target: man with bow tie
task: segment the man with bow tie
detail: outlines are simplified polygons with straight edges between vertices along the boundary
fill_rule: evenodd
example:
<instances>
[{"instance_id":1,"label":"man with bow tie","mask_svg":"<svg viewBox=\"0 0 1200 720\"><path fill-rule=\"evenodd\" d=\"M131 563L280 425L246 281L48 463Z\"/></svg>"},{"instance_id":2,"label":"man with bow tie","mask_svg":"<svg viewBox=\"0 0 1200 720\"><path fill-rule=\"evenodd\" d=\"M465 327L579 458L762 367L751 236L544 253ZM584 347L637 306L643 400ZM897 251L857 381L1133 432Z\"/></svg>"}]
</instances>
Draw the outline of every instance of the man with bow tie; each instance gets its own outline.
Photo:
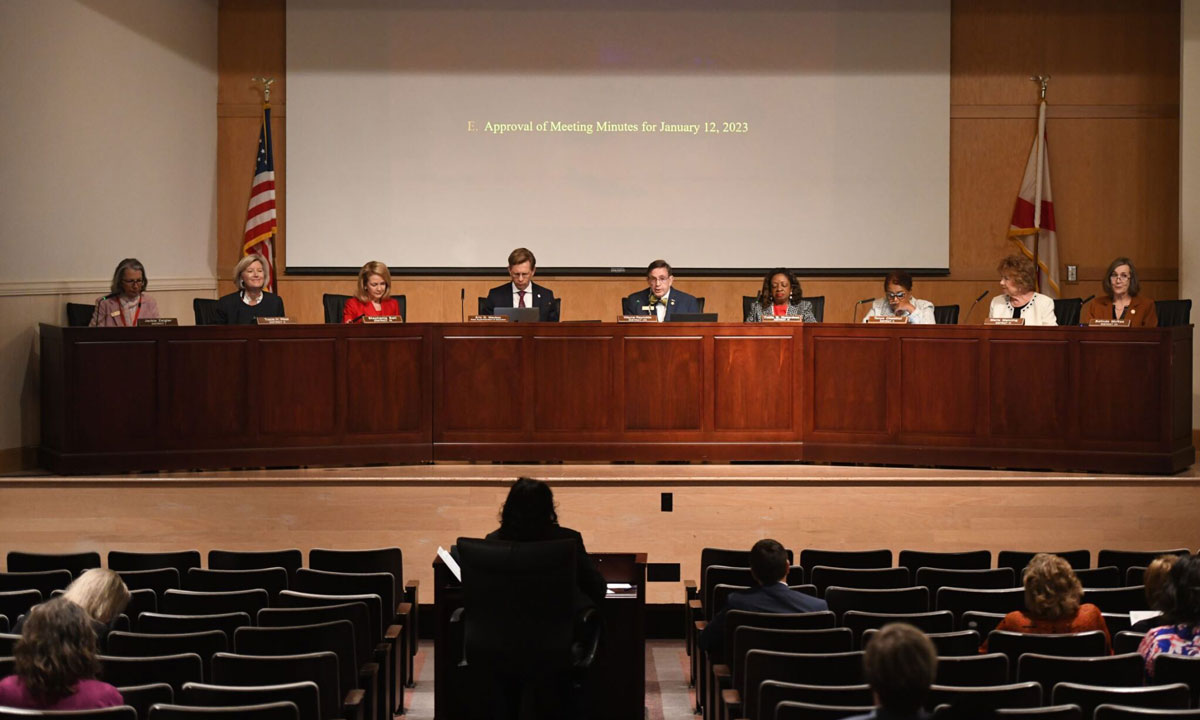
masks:
<instances>
[{"instance_id":1,"label":"man with bow tie","mask_svg":"<svg viewBox=\"0 0 1200 720\"><path fill-rule=\"evenodd\" d=\"M658 322L665 322L675 314L695 314L703 312L697 298L684 292L672 289L673 275L671 265L664 260L660 259L649 264L647 272L648 289L630 295L622 300L623 315L657 315Z\"/></svg>"},{"instance_id":2,"label":"man with bow tie","mask_svg":"<svg viewBox=\"0 0 1200 720\"><path fill-rule=\"evenodd\" d=\"M493 314L496 308L514 308L535 307L539 309L539 321L558 322L560 304L555 301L554 293L547 288L533 283L532 279L536 271L536 259L532 252L525 248L517 248L510 253L508 260L508 272L512 282L490 289L481 314Z\"/></svg>"}]
</instances>

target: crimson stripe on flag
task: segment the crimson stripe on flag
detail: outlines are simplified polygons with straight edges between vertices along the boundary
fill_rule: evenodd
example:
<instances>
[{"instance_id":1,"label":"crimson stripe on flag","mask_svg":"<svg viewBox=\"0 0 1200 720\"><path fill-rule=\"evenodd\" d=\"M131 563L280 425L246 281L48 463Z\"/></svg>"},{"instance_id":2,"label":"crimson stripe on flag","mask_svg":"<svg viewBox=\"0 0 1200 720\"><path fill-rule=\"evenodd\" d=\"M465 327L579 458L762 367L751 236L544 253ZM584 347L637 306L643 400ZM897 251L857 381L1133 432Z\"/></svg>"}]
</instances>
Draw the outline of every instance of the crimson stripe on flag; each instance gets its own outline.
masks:
<instances>
[{"instance_id":1,"label":"crimson stripe on flag","mask_svg":"<svg viewBox=\"0 0 1200 720\"><path fill-rule=\"evenodd\" d=\"M1055 231L1055 223L1053 205L1052 201L1048 201L1042 200L1041 216L1040 220L1042 229L1050 231Z\"/></svg>"},{"instance_id":2,"label":"crimson stripe on flag","mask_svg":"<svg viewBox=\"0 0 1200 720\"><path fill-rule=\"evenodd\" d=\"M1033 226L1034 218L1034 207L1032 203L1018 196L1011 221L1011 225L1023 228L1029 228Z\"/></svg>"},{"instance_id":3,"label":"crimson stripe on flag","mask_svg":"<svg viewBox=\"0 0 1200 720\"><path fill-rule=\"evenodd\" d=\"M248 218L247 222L251 222L260 215L264 213L276 209L276 202L272 199L251 207L248 211Z\"/></svg>"},{"instance_id":4,"label":"crimson stripe on flag","mask_svg":"<svg viewBox=\"0 0 1200 720\"><path fill-rule=\"evenodd\" d=\"M275 190L275 182L273 179L260 182L253 185L251 194L252 196L268 190Z\"/></svg>"}]
</instances>

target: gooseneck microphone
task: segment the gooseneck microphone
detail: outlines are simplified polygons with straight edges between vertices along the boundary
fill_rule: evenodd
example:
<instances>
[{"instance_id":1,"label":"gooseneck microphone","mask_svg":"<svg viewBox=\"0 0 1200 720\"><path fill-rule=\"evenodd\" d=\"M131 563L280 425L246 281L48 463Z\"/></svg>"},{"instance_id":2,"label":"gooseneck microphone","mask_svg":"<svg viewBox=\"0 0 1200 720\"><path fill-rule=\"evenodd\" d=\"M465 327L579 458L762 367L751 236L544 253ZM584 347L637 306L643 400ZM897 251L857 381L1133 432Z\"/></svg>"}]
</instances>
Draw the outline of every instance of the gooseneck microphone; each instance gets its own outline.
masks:
<instances>
[{"instance_id":1,"label":"gooseneck microphone","mask_svg":"<svg viewBox=\"0 0 1200 720\"><path fill-rule=\"evenodd\" d=\"M465 287L460 289L460 322L465 322Z\"/></svg>"},{"instance_id":2,"label":"gooseneck microphone","mask_svg":"<svg viewBox=\"0 0 1200 720\"><path fill-rule=\"evenodd\" d=\"M857 322L857 310L859 306L864 304L873 302L874 298L865 298L854 303L852 310L852 322Z\"/></svg>"},{"instance_id":3,"label":"gooseneck microphone","mask_svg":"<svg viewBox=\"0 0 1200 720\"><path fill-rule=\"evenodd\" d=\"M1095 294L1091 294L1093 295L1090 295L1081 302L1081 307L1089 302L1096 297Z\"/></svg>"},{"instance_id":4,"label":"gooseneck microphone","mask_svg":"<svg viewBox=\"0 0 1200 720\"><path fill-rule=\"evenodd\" d=\"M972 304L968 312L963 318L964 321L969 318L970 315L974 308L983 298L987 296L988 292L986 289L981 295L976 298Z\"/></svg>"}]
</instances>

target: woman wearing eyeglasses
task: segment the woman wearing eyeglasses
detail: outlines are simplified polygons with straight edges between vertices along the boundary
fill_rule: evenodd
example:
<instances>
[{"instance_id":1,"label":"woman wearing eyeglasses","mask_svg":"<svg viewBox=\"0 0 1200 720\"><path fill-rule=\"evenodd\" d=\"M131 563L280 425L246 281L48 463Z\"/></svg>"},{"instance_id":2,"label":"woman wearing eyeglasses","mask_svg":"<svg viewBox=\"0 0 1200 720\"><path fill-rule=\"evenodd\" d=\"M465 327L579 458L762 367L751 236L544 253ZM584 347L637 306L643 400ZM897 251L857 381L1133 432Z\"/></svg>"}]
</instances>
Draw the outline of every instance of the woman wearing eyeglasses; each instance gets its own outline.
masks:
<instances>
[{"instance_id":1,"label":"woman wearing eyeglasses","mask_svg":"<svg viewBox=\"0 0 1200 720\"><path fill-rule=\"evenodd\" d=\"M910 324L936 324L932 302L914 298L911 291L913 283L911 275L902 270L892 270L884 280L885 296L874 300L862 321L866 323L869 317L889 317L893 316L906 317Z\"/></svg>"},{"instance_id":2,"label":"woman wearing eyeglasses","mask_svg":"<svg viewBox=\"0 0 1200 720\"><path fill-rule=\"evenodd\" d=\"M1140 285L1135 267L1128 258L1118 257L1110 265L1102 283L1105 295L1096 298L1085 307L1082 322L1086 324L1095 319L1130 320L1130 327L1156 327L1158 323L1155 304L1151 299L1139 295Z\"/></svg>"},{"instance_id":3,"label":"woman wearing eyeglasses","mask_svg":"<svg viewBox=\"0 0 1200 720\"><path fill-rule=\"evenodd\" d=\"M121 261L114 272L110 294L98 299L94 313L88 326L111 327L122 327L135 326L140 319L158 318L159 314L156 301L144 292L147 285L147 279L143 265L136 258L128 258Z\"/></svg>"}]
</instances>

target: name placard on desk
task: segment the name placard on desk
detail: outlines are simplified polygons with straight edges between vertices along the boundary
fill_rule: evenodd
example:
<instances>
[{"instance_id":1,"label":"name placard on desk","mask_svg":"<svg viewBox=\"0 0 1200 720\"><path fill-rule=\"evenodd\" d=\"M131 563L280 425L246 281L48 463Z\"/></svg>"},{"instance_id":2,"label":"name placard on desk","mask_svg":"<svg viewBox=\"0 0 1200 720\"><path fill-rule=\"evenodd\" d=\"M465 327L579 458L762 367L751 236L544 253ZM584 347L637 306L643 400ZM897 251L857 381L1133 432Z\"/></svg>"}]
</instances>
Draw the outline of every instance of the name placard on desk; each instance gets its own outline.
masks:
<instances>
[{"instance_id":1,"label":"name placard on desk","mask_svg":"<svg viewBox=\"0 0 1200 720\"><path fill-rule=\"evenodd\" d=\"M1115 319L1109 318L1107 319L1093 319L1089 321L1088 326L1091 327L1130 327L1131 323L1130 319Z\"/></svg>"},{"instance_id":2,"label":"name placard on desk","mask_svg":"<svg viewBox=\"0 0 1200 720\"><path fill-rule=\"evenodd\" d=\"M472 315L468 317L468 322L509 322L510 318L505 315Z\"/></svg>"},{"instance_id":3,"label":"name placard on desk","mask_svg":"<svg viewBox=\"0 0 1200 720\"><path fill-rule=\"evenodd\" d=\"M658 322L658 318L657 315L623 315L618 317L618 322L627 323L635 323Z\"/></svg>"},{"instance_id":4,"label":"name placard on desk","mask_svg":"<svg viewBox=\"0 0 1200 720\"><path fill-rule=\"evenodd\" d=\"M1025 322L1024 318L992 318L988 317L983 324L987 325L1000 326L1023 326Z\"/></svg>"},{"instance_id":5,"label":"name placard on desk","mask_svg":"<svg viewBox=\"0 0 1200 720\"><path fill-rule=\"evenodd\" d=\"M288 317L256 317L256 324L261 325L278 325L295 324L294 320Z\"/></svg>"},{"instance_id":6,"label":"name placard on desk","mask_svg":"<svg viewBox=\"0 0 1200 720\"><path fill-rule=\"evenodd\" d=\"M762 316L762 322L780 322L801 323L804 321L802 316Z\"/></svg>"},{"instance_id":7,"label":"name placard on desk","mask_svg":"<svg viewBox=\"0 0 1200 720\"><path fill-rule=\"evenodd\" d=\"M152 327L175 326L179 325L177 318L169 318L162 317L158 318L142 318L138 320L137 325L139 327Z\"/></svg>"},{"instance_id":8,"label":"name placard on desk","mask_svg":"<svg viewBox=\"0 0 1200 720\"><path fill-rule=\"evenodd\" d=\"M364 323L382 323L386 324L393 323L403 323L403 319L397 315L389 315L385 316L364 316L363 319Z\"/></svg>"},{"instance_id":9,"label":"name placard on desk","mask_svg":"<svg viewBox=\"0 0 1200 720\"><path fill-rule=\"evenodd\" d=\"M907 316L896 316L898 315L884 316L872 315L867 318L867 324L908 324L909 320Z\"/></svg>"}]
</instances>

